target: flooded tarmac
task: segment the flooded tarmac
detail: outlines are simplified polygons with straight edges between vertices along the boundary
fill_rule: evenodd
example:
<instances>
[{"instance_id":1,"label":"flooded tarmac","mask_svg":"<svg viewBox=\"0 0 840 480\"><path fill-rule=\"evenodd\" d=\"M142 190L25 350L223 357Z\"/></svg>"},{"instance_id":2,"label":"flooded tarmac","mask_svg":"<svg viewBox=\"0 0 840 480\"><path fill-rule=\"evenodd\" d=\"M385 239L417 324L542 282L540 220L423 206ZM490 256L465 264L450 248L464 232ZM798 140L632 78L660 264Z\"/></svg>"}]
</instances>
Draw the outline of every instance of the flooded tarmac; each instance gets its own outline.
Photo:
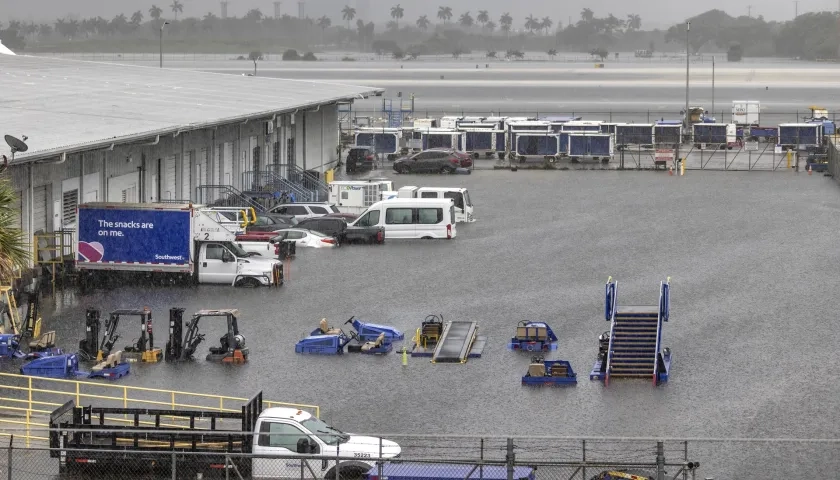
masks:
<instances>
[{"instance_id":1,"label":"flooded tarmac","mask_svg":"<svg viewBox=\"0 0 840 480\"><path fill-rule=\"evenodd\" d=\"M382 247L348 246L333 250L298 249L285 287L253 290L224 287L121 289L84 296L67 292L44 314L45 328L57 330L60 345L71 350L83 336L85 308L113 309L149 306L155 314L156 345L164 346L169 307L185 307L187 314L205 308L239 308L241 329L251 350L250 363L239 368L204 362L203 354L224 333L222 324L202 323L208 340L199 347L199 360L186 364L133 365L125 384L246 396L263 389L266 398L321 405L322 416L348 431L397 433L598 436L822 438L837 436L834 400L840 393L833 371L840 336L827 295L840 287L835 267L840 253L833 248L835 223L840 217L840 192L832 179L789 172L691 172L683 177L651 172L604 172L476 171L470 176L394 176L398 185L457 186L469 187L479 221L458 227L455 241L390 241ZM325 317L337 327L352 316L401 328L409 339L428 314L442 314L445 320L476 321L489 342L482 358L460 365L433 365L426 359L412 358L402 367L399 355L318 357L294 354L294 345ZM671 381L655 389L648 380L613 382L609 388L587 378L598 351L597 336L610 327L603 317L603 284L611 274L618 282L618 305L657 304L659 281L672 277L672 313L662 343L674 351ZM547 321L559 336L559 349L550 357L569 360L580 378L576 388L528 389L519 385L530 357L505 349L518 321L527 319ZM747 472L740 460L757 455L763 461L775 461L769 450L757 445L713 446L704 461L725 471ZM123 324L117 348L132 343L138 326ZM834 463L828 455L820 455L815 471Z\"/></svg>"}]
</instances>

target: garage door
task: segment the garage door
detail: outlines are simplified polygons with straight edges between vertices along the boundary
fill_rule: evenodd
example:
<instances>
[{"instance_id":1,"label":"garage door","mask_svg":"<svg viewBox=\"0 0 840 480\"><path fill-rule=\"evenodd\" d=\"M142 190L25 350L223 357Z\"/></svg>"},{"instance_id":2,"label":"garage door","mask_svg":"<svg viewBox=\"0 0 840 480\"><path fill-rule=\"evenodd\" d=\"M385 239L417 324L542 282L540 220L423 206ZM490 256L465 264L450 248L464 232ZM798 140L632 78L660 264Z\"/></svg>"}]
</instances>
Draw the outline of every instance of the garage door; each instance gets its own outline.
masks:
<instances>
[{"instance_id":1,"label":"garage door","mask_svg":"<svg viewBox=\"0 0 840 480\"><path fill-rule=\"evenodd\" d=\"M195 182L196 186L205 185L208 183L208 161L207 157L208 155L208 151L205 147L198 152L198 157L196 161L196 180Z\"/></svg>"},{"instance_id":2,"label":"garage door","mask_svg":"<svg viewBox=\"0 0 840 480\"><path fill-rule=\"evenodd\" d=\"M179 198L186 200L191 198L192 161L194 152L190 151L191 152L185 152L181 168L181 194Z\"/></svg>"},{"instance_id":3,"label":"garage door","mask_svg":"<svg viewBox=\"0 0 840 480\"><path fill-rule=\"evenodd\" d=\"M33 192L33 227L31 233L46 232L47 228L47 200L48 202L47 190L49 186L43 186L41 187L36 187Z\"/></svg>"},{"instance_id":4,"label":"garage door","mask_svg":"<svg viewBox=\"0 0 840 480\"><path fill-rule=\"evenodd\" d=\"M224 153L222 174L221 185L233 185L233 162L235 161L233 153L233 142L226 142L224 145Z\"/></svg>"},{"instance_id":5,"label":"garage door","mask_svg":"<svg viewBox=\"0 0 840 480\"><path fill-rule=\"evenodd\" d=\"M175 199L176 171L176 156L172 155L164 159L164 173L161 185L162 185L160 199Z\"/></svg>"}]
</instances>

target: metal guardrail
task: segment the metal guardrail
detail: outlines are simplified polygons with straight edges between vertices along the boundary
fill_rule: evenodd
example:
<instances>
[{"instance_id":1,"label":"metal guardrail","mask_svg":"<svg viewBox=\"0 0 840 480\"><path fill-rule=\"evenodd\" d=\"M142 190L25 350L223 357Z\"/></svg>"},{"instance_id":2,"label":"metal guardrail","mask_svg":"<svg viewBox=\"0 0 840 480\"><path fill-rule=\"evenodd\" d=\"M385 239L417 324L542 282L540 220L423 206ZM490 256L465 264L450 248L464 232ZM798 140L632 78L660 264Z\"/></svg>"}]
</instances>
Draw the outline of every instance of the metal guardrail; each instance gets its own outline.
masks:
<instances>
[{"instance_id":1,"label":"metal guardrail","mask_svg":"<svg viewBox=\"0 0 840 480\"><path fill-rule=\"evenodd\" d=\"M228 185L202 185L195 188L196 192L197 204L209 206L240 207L252 207L258 212L265 212L265 207L249 198L246 194L232 186Z\"/></svg>"},{"instance_id":2,"label":"metal guardrail","mask_svg":"<svg viewBox=\"0 0 840 480\"><path fill-rule=\"evenodd\" d=\"M292 163L274 163L266 166L267 170L274 172L275 174L292 182L300 185L305 189L312 191L316 193L316 199L313 201L322 201L326 200L328 194L329 188L326 182L309 171L305 170L296 164Z\"/></svg>"},{"instance_id":3,"label":"metal guardrail","mask_svg":"<svg viewBox=\"0 0 840 480\"><path fill-rule=\"evenodd\" d=\"M316 193L279 175L273 171L248 171L243 173L243 185L250 185L253 190L273 193L278 192L285 192L294 193L297 201L306 202L314 201L317 197Z\"/></svg>"},{"instance_id":4,"label":"metal guardrail","mask_svg":"<svg viewBox=\"0 0 840 480\"><path fill-rule=\"evenodd\" d=\"M5 426L21 426L26 429L15 436L26 439L28 447L30 440L47 440L31 434L33 428L48 428L48 416L56 408L71 400L81 405L94 401L100 406L117 406L121 407L187 409L226 412L240 412L242 405L248 402L248 398L114 384L38 377L7 373L0 373L0 437L14 434L6 430ZM264 400L265 407L291 407L308 411L320 418L320 407L316 405L301 404ZM114 419L113 421L131 423L126 419ZM176 428L188 428L183 425L170 425Z\"/></svg>"}]
</instances>

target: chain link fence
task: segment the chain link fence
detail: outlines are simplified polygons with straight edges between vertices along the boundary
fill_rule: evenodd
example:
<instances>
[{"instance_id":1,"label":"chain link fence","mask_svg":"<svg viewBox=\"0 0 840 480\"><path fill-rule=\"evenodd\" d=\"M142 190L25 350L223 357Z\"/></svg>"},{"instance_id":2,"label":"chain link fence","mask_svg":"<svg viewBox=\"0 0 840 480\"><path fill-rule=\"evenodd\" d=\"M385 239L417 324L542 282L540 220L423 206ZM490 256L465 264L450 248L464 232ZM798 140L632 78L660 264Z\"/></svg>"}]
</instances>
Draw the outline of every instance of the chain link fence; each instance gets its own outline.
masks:
<instances>
[{"instance_id":1,"label":"chain link fence","mask_svg":"<svg viewBox=\"0 0 840 480\"><path fill-rule=\"evenodd\" d=\"M272 434L257 436L268 440L256 440L253 449L242 444L221 445L210 442L199 444L204 450L174 440L172 445L158 441L123 438L114 431L85 430L89 438L114 438L114 444L92 443L85 450L60 449L39 445L26 448L12 438L0 451L0 480L72 478L135 479L248 479L257 478L375 480L602 480L631 477L607 476L608 471L637 476L641 480L662 480L800 478L833 478L840 467L840 440L752 439L668 439L640 438L490 437L437 435L393 435L357 437L339 444L339 448L312 454L295 454L292 444L301 439ZM399 455L394 457L395 448L388 440L399 444ZM156 432L150 428L144 433L152 438Z\"/></svg>"}]
</instances>

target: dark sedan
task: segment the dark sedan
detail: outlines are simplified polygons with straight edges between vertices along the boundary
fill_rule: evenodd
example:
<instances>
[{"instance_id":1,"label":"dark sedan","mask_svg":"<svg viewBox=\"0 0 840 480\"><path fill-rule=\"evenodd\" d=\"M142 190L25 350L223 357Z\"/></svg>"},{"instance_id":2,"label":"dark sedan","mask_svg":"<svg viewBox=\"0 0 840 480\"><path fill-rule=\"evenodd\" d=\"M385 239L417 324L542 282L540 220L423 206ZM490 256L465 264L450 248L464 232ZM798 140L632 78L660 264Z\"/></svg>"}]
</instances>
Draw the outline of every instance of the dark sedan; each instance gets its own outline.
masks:
<instances>
[{"instance_id":1,"label":"dark sedan","mask_svg":"<svg viewBox=\"0 0 840 480\"><path fill-rule=\"evenodd\" d=\"M456 169L463 167L468 167L472 165L472 160L470 156L466 154L453 149L430 149L410 156L401 158L395 161L393 165L394 170L399 173L454 173Z\"/></svg>"},{"instance_id":2,"label":"dark sedan","mask_svg":"<svg viewBox=\"0 0 840 480\"><path fill-rule=\"evenodd\" d=\"M257 214L256 221L253 225L249 225L246 229L247 233L256 232L272 232L280 229L292 227L296 225L297 221L294 216L290 215L264 213L262 214Z\"/></svg>"}]
</instances>

